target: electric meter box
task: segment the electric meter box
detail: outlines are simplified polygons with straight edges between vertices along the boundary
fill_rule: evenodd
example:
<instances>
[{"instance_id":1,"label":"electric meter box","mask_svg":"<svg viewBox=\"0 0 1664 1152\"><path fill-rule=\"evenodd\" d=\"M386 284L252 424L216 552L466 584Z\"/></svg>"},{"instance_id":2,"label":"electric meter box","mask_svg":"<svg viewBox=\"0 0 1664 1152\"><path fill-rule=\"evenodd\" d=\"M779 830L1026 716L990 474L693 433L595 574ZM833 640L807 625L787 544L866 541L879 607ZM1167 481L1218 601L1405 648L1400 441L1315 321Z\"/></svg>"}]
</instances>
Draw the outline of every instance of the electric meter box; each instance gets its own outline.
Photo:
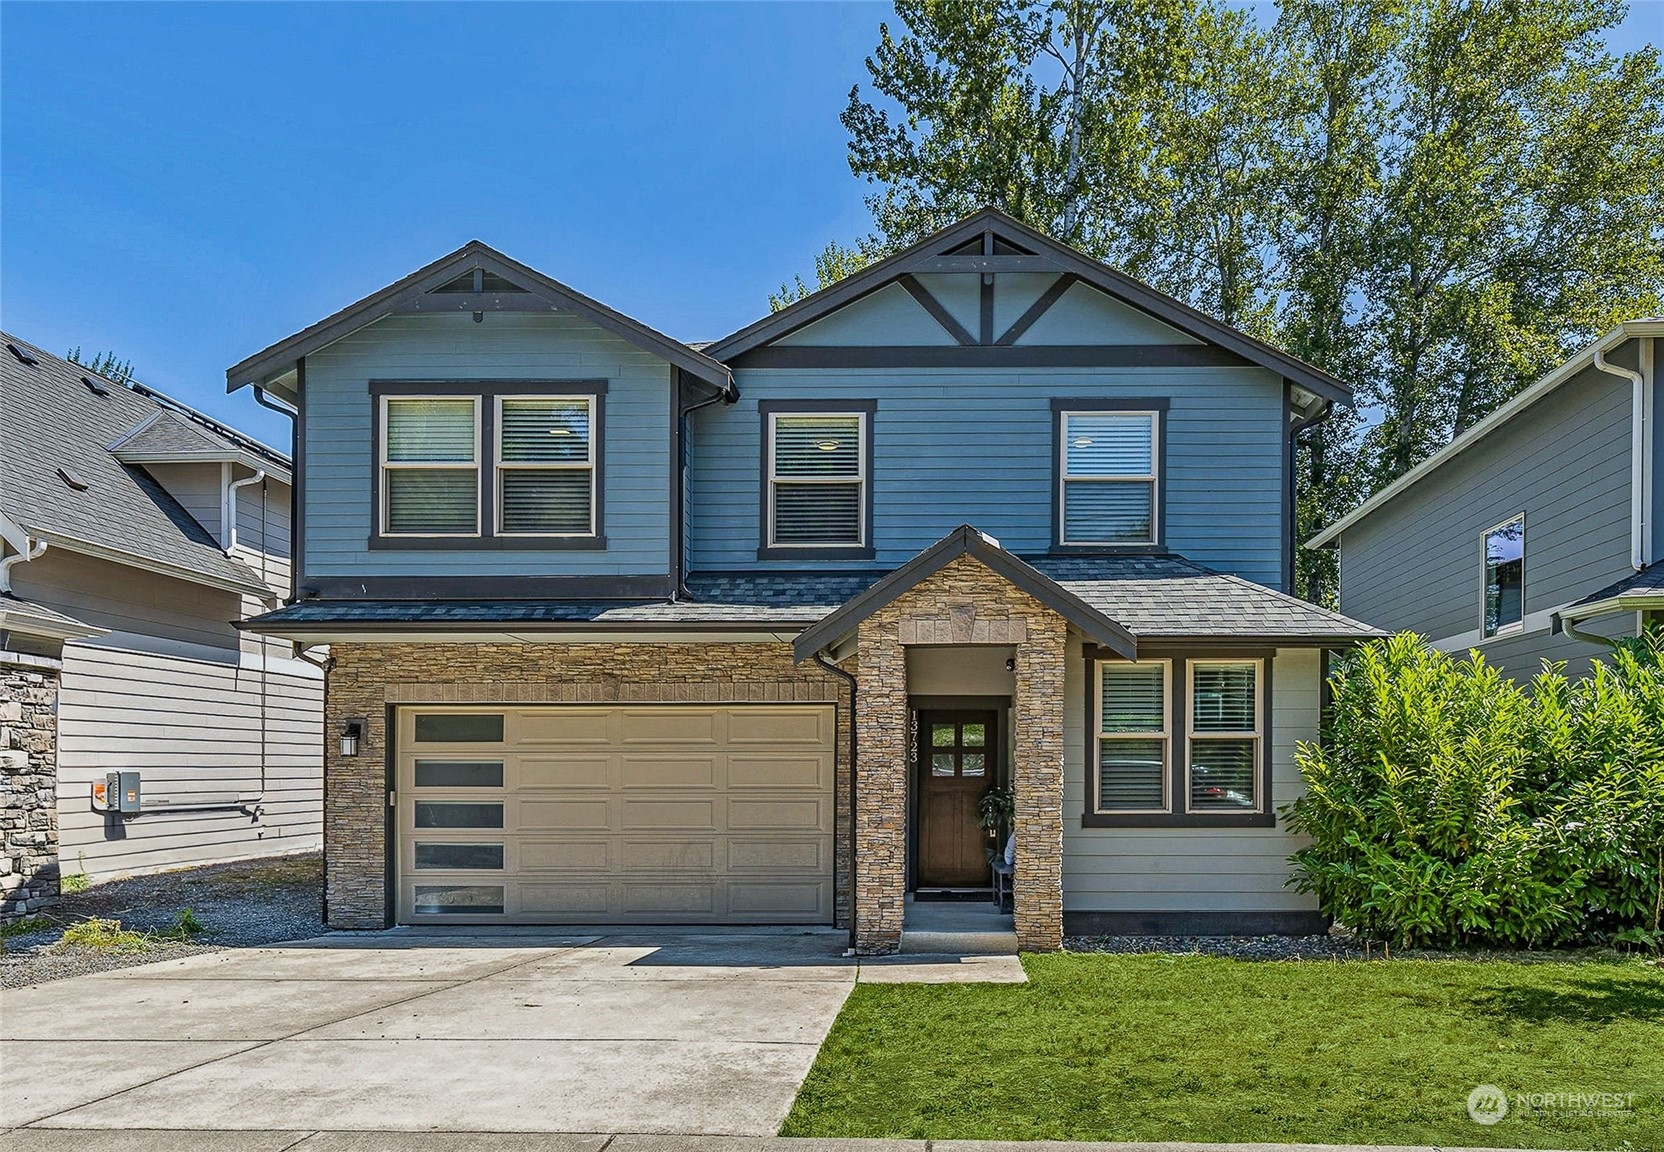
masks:
<instances>
[{"instance_id":1,"label":"electric meter box","mask_svg":"<svg viewBox=\"0 0 1664 1152\"><path fill-rule=\"evenodd\" d=\"M140 773L136 771L110 772L106 776L108 810L123 814L138 814L141 806L141 788Z\"/></svg>"}]
</instances>

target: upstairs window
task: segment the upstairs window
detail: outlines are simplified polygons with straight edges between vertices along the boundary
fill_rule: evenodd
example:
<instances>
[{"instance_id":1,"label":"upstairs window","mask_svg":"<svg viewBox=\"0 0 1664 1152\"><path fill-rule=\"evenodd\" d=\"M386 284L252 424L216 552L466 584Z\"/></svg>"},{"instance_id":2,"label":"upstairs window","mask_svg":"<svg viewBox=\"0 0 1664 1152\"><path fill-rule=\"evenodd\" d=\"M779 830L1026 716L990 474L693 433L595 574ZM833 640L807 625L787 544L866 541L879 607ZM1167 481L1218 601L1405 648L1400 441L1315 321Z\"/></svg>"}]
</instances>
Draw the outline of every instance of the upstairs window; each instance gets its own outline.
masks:
<instances>
[{"instance_id":1,"label":"upstairs window","mask_svg":"<svg viewBox=\"0 0 1664 1152\"><path fill-rule=\"evenodd\" d=\"M504 535L587 536L595 533L594 399L590 397L514 397L498 397L496 418L497 532Z\"/></svg>"},{"instance_id":2,"label":"upstairs window","mask_svg":"<svg viewBox=\"0 0 1664 1152\"><path fill-rule=\"evenodd\" d=\"M409 397L387 396L382 398L381 493L381 534L403 536L479 536L480 456L480 400L475 397Z\"/></svg>"},{"instance_id":3,"label":"upstairs window","mask_svg":"<svg viewBox=\"0 0 1664 1152\"><path fill-rule=\"evenodd\" d=\"M1194 812L1258 812L1263 804L1259 791L1262 733L1259 684L1261 664L1257 661L1192 661L1188 663L1190 708L1188 749L1189 809Z\"/></svg>"},{"instance_id":4,"label":"upstairs window","mask_svg":"<svg viewBox=\"0 0 1664 1152\"><path fill-rule=\"evenodd\" d=\"M1482 589L1483 611L1482 631L1485 638L1522 628L1524 619L1523 564L1525 523L1523 513L1486 531L1483 537L1483 580Z\"/></svg>"},{"instance_id":5,"label":"upstairs window","mask_svg":"<svg viewBox=\"0 0 1664 1152\"><path fill-rule=\"evenodd\" d=\"M870 547L868 513L870 411L776 411L767 413L765 552L777 555L816 550L861 551Z\"/></svg>"},{"instance_id":6,"label":"upstairs window","mask_svg":"<svg viewBox=\"0 0 1664 1152\"><path fill-rule=\"evenodd\" d=\"M1109 546L1157 545L1159 411L1113 411L1063 410L1058 413L1059 457L1059 543L1063 545Z\"/></svg>"}]
</instances>

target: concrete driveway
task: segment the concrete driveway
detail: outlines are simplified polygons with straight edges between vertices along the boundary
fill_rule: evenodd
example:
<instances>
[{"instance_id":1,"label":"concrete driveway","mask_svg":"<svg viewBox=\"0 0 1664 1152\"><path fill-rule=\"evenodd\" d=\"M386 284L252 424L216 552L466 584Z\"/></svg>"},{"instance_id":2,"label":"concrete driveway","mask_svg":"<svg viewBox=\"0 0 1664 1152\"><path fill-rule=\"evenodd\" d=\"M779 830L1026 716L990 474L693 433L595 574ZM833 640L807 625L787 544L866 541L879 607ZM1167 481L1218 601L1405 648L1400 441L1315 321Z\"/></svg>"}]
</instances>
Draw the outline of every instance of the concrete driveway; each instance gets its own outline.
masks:
<instances>
[{"instance_id":1,"label":"concrete driveway","mask_svg":"<svg viewBox=\"0 0 1664 1152\"><path fill-rule=\"evenodd\" d=\"M600 1132L774 1134L858 973L841 954L847 936L831 930L711 930L559 936L530 934L456 935L454 930L331 937L262 949L225 951L0 993L0 1123L9 1128L116 1129Z\"/></svg>"}]
</instances>

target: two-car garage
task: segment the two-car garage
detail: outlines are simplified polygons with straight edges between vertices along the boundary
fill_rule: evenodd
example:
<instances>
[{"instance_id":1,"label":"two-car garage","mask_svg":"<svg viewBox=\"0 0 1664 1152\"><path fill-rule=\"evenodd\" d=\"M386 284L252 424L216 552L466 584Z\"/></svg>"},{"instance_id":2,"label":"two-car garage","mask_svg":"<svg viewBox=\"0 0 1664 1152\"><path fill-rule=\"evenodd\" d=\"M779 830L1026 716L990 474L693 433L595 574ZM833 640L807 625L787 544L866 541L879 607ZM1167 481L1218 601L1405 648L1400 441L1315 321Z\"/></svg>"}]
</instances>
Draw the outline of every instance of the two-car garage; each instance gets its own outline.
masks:
<instances>
[{"instance_id":1,"label":"two-car garage","mask_svg":"<svg viewBox=\"0 0 1664 1152\"><path fill-rule=\"evenodd\" d=\"M554 704L510 707L410 706L396 711L394 805L400 923L708 923L713 924L830 923L833 919L835 712L830 704Z\"/></svg>"}]
</instances>

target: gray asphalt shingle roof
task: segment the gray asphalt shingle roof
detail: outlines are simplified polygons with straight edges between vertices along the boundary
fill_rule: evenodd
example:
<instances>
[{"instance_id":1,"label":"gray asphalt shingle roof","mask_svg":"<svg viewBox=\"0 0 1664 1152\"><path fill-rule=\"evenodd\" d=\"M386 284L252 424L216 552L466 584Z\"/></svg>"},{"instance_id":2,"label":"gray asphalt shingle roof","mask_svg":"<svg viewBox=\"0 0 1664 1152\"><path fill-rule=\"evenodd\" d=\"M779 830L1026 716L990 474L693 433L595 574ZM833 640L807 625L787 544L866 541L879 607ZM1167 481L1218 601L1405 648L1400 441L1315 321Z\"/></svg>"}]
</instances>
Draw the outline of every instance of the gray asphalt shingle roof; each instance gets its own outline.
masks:
<instances>
[{"instance_id":1,"label":"gray asphalt shingle roof","mask_svg":"<svg viewBox=\"0 0 1664 1152\"><path fill-rule=\"evenodd\" d=\"M214 538L141 467L120 461L107 447L165 408L157 399L103 380L104 395L97 395L82 382L89 371L9 335L4 337L38 362L29 366L5 348L0 351L0 509L32 534L79 544L252 590L262 588L259 576L246 565L224 555ZM74 484L58 474L62 468Z\"/></svg>"},{"instance_id":2,"label":"gray asphalt shingle roof","mask_svg":"<svg viewBox=\"0 0 1664 1152\"><path fill-rule=\"evenodd\" d=\"M1572 609L1616 598L1634 598L1664 595L1664 560L1656 561L1640 571L1594 592L1568 607Z\"/></svg>"},{"instance_id":3,"label":"gray asphalt shingle roof","mask_svg":"<svg viewBox=\"0 0 1664 1152\"><path fill-rule=\"evenodd\" d=\"M877 571L856 573L697 573L687 579L693 601L538 601L516 600L445 601L303 601L253 620L263 629L409 625L414 627L543 626L564 624L648 626L777 624L802 628L815 623L887 575ZM1177 557L1069 558L1034 559L1031 565L1139 637L1156 639L1277 638L1341 643L1380 635L1375 629L1240 578L1211 571Z\"/></svg>"}]
</instances>

